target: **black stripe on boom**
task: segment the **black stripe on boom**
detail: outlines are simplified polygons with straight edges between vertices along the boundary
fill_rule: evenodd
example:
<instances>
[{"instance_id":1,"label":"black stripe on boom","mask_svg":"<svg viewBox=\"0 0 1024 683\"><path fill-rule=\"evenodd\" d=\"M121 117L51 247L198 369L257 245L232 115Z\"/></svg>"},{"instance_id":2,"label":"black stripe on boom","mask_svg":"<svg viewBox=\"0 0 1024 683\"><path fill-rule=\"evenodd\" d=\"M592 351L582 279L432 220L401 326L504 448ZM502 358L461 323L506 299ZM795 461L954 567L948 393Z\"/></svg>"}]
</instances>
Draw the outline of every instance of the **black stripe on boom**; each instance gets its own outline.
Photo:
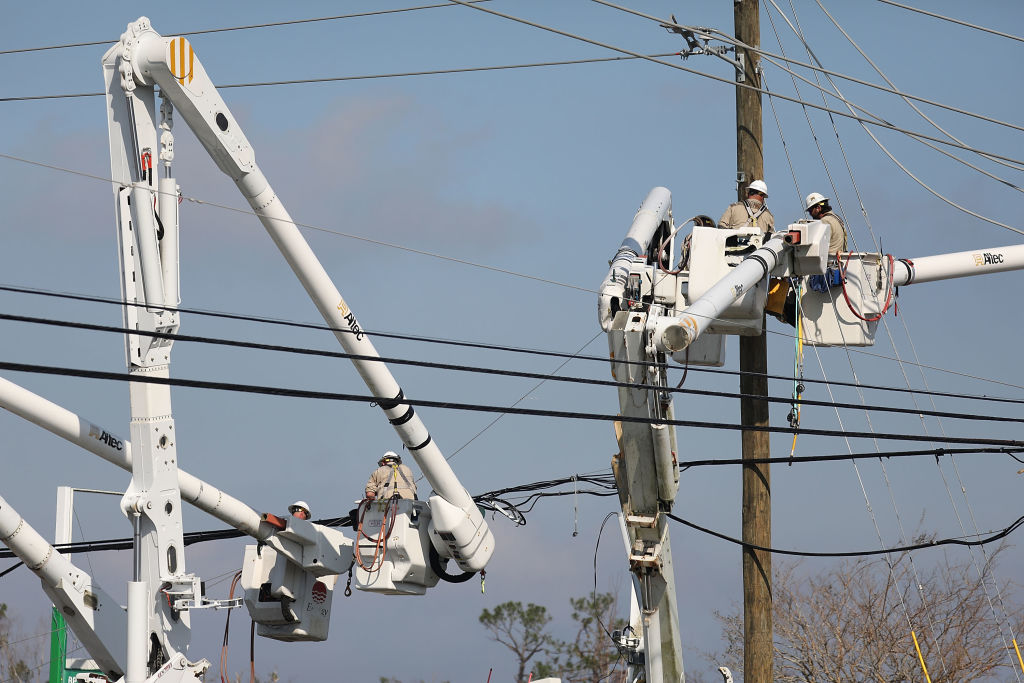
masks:
<instances>
[{"instance_id":1,"label":"black stripe on boom","mask_svg":"<svg viewBox=\"0 0 1024 683\"><path fill-rule=\"evenodd\" d=\"M400 403L404 397L404 391L400 388L398 393L395 398L390 400L380 399L377 402L380 407L385 410L390 410L396 408Z\"/></svg>"},{"instance_id":2,"label":"black stripe on boom","mask_svg":"<svg viewBox=\"0 0 1024 683\"><path fill-rule=\"evenodd\" d=\"M401 416L397 418L389 418L389 422L393 425L396 426L407 423L415 415L415 411L412 406L409 406L407 412Z\"/></svg>"},{"instance_id":3,"label":"black stripe on boom","mask_svg":"<svg viewBox=\"0 0 1024 683\"><path fill-rule=\"evenodd\" d=\"M423 442L418 445L409 447L409 451L414 451L419 450L427 446L432 440L431 436L428 434L427 438Z\"/></svg>"}]
</instances>

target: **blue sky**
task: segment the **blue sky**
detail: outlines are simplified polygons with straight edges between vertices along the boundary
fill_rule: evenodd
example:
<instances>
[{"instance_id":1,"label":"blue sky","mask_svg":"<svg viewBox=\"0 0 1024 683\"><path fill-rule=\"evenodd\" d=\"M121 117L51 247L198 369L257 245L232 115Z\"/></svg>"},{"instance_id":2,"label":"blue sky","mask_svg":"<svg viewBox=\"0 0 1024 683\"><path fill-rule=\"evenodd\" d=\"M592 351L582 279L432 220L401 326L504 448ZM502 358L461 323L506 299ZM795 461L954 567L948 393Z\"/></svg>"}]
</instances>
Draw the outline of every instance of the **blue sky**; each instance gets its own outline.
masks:
<instances>
[{"instance_id":1,"label":"blue sky","mask_svg":"<svg viewBox=\"0 0 1024 683\"><path fill-rule=\"evenodd\" d=\"M222 90L222 94L256 151L257 161L297 221L595 291L641 200L657 184L671 189L676 218L719 213L736 196L733 87L661 65L632 61L534 69ZM440 586L425 598L337 597L330 642L319 646L260 642L256 667L297 681L345 670L345 680L486 680L509 680L513 661L477 627L480 610L511 599L547 604L563 637L571 635L567 598L590 590L596 530L615 500L580 498L576 538L572 498L541 501L521 529L495 519L498 546L483 595L476 583ZM173 394L181 466L262 510L282 510L295 497L310 500L316 517L347 513L380 452L400 445L380 411L370 406L177 389ZM464 265L319 231L306 231L307 238L364 326L371 330L603 356L594 293ZM217 84L390 73L611 56L609 51L461 6L374 17L193 36L197 54ZM941 471L929 458L876 463L775 467L773 544L787 549L844 550L879 547L869 503L885 544L899 544L901 531L961 535L942 477L947 475L960 514L969 520L961 482L980 530L1001 529L1019 516L1020 464L1001 456L966 456ZM886 251L907 258L1021 242L1020 236L942 204L886 158L855 122L777 101L778 125L764 100L765 174L777 223L801 217L800 197L814 190L835 198L858 245L872 250L869 224ZM1019 273L903 288L898 313L869 354L820 351L825 377L846 381L923 386L921 369L890 360L919 358L932 389L1021 398ZM96 180L0 158L0 284L109 297L119 294L111 189ZM1021 43L866 0L825 6L869 56L906 92L1019 125ZM186 201L181 210L183 306L309 322L320 318L257 221L252 217ZM8 49L111 39L144 12L163 34L378 9L372 2L225 5L110 3L61 7L23 3L5 9L0 45ZM451 461L470 493L606 469L616 444L609 424L509 416L488 430ZM3 412L4 464L0 493L44 534L52 530L55 486L124 488L128 475ZM0 153L96 175L109 173L102 97L1 103ZM714 671L700 653L719 647L714 611L729 611L740 596L740 551L724 542L676 527L672 529L686 667L693 674ZM357 393L364 387L344 360L325 361L179 343L172 354L174 376ZM487 6L635 52L678 51L682 43L653 22L589 2L497 1ZM890 130L875 133L920 180L977 213L1022 229L1017 192ZM0 356L6 361L122 371L122 341L113 335L0 322ZM100 91L102 46L0 55L0 92L4 97ZM733 536L740 532L740 471L725 467L692 469L684 475L675 514ZM121 384L11 373L5 377L123 435L128 433L127 388ZM535 381L394 368L408 396L511 406ZM178 120L175 174L186 196L236 207L245 204ZM551 373L561 360L381 339L381 355ZM874 82L881 81L812 1L794 4L813 50L827 68ZM326 333L184 316L181 332L335 350L336 342ZM118 308L0 292L0 311L119 325ZM972 146L1021 159L1021 132L929 107L926 113ZM548 382L523 402L527 408L615 413L616 392ZM1021 438L1015 425L871 415L878 431ZM928 9L1011 33L1024 34L1024 5L932 2ZM732 32L731 2L628 3L653 15ZM445 454L457 450L493 419L489 415L427 409L420 412ZM941 135L894 96L840 81L845 96L900 127ZM47 601L27 570L0 579L0 596L31 625L46 614ZM737 457L739 434L680 429L680 458ZM81 537L128 536L129 526L108 499L81 502ZM190 547L189 568L209 577L231 572L241 561L241 542ZM598 587L626 597L628 581L617 531L600 543ZM680 396L675 401L680 419L739 421L736 401ZM131 557L110 552L90 558L96 576L119 596ZM222 616L196 616L193 655L217 657ZM771 370L786 375L793 365L790 329L769 323ZM735 377L691 372L687 386L733 391ZM842 440L800 437L798 453L844 453ZM727 64L697 55L677 64L728 79ZM574 360L560 374L607 379L605 365ZM796 97L788 74L764 64L769 89ZM946 401L939 409L1011 415L998 405ZM243 670L246 619L235 619L233 670ZM808 407L804 426L837 428L834 411ZM1004 555L1000 577L1020 576L1024 557L1018 547ZM972 156L970 161L1020 186L1021 173ZM912 406L907 395L867 393L867 403ZM787 55L807 59L773 9ZM762 3L762 46L779 52L766 7ZM218 522L189 509L187 530L218 528ZM867 429L863 413L845 411L847 429ZM785 426L786 405L772 407L772 424ZM789 437L773 438L773 454L788 454ZM808 353L807 376L822 377L815 355ZM801 82L802 98L820 105L821 98ZM835 399L856 402L857 392L839 388ZM938 558L922 551L914 561L926 567ZM814 386L807 397L828 401L824 387ZM788 396L789 384L776 382L771 393ZM734 339L726 368L737 369Z\"/></svg>"}]
</instances>

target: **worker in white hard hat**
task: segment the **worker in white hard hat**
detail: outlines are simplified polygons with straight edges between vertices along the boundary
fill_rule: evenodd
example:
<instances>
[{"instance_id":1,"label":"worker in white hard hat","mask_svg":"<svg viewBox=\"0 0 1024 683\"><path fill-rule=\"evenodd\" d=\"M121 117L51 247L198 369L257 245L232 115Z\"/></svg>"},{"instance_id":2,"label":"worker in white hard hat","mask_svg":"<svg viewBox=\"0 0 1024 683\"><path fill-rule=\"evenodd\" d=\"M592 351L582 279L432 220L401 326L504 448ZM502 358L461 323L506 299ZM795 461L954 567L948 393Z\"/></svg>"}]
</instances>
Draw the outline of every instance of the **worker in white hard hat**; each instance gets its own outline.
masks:
<instances>
[{"instance_id":1,"label":"worker in white hard hat","mask_svg":"<svg viewBox=\"0 0 1024 683\"><path fill-rule=\"evenodd\" d=\"M385 500L396 496L405 499L416 499L416 486L413 474L410 468L402 463L401 456L393 451L387 451L378 461L378 467L371 475L365 487L365 497L370 500L378 499Z\"/></svg>"},{"instance_id":2,"label":"worker in white hard hat","mask_svg":"<svg viewBox=\"0 0 1024 683\"><path fill-rule=\"evenodd\" d=\"M718 228L730 229L751 226L760 228L763 233L771 233L774 228L774 217L765 204L768 194L766 183L760 178L750 183L746 189L746 199L729 205L718 222Z\"/></svg>"},{"instance_id":3,"label":"worker in white hard hat","mask_svg":"<svg viewBox=\"0 0 1024 683\"><path fill-rule=\"evenodd\" d=\"M813 219L823 221L831 227L831 234L829 246L829 257L834 258L839 253L847 251L847 238L845 226L841 219L832 211L828 198L819 193L814 192L808 195L805 202L805 209Z\"/></svg>"},{"instance_id":4,"label":"worker in white hard hat","mask_svg":"<svg viewBox=\"0 0 1024 683\"><path fill-rule=\"evenodd\" d=\"M306 520L310 520L311 516L309 505L303 500L298 500L291 504L288 508L289 513L296 518Z\"/></svg>"}]
</instances>

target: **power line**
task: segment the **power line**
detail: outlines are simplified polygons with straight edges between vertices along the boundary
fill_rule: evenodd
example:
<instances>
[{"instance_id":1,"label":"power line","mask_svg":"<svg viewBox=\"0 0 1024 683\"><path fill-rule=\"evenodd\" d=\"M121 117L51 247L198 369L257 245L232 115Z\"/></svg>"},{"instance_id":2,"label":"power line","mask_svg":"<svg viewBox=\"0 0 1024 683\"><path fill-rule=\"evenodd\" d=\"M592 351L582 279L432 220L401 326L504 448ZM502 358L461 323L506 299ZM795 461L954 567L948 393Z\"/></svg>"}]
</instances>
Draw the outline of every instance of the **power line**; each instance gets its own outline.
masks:
<instances>
[{"instance_id":1,"label":"power line","mask_svg":"<svg viewBox=\"0 0 1024 683\"><path fill-rule=\"evenodd\" d=\"M304 223L292 220L293 224L299 227L357 240L372 244L473 267L489 271L562 287L592 294L598 294L597 290L580 286L496 267L429 251L416 249L402 245ZM0 153L1 158L101 181L105 183L116 182L111 179L84 172L6 154ZM976 376L931 365L922 365L924 368L957 376L1024 390L1024 386L993 379ZM187 196L181 196L181 199L200 205L210 206L250 216L256 216L256 212ZM847 351L891 361L902 362L898 359L860 349L847 349ZM795 339L793 334L771 330L765 330L769 334ZM1000 223L995 224L1015 230Z\"/></svg>"},{"instance_id":2,"label":"power line","mask_svg":"<svg viewBox=\"0 0 1024 683\"><path fill-rule=\"evenodd\" d=\"M730 37L725 37L726 41L764 55L766 60L788 73L794 78L798 78L821 92L824 106L813 105L801 99L798 91L795 99L784 96L777 93L770 93L766 87L761 91L771 97L778 97L792 101L799 102L804 106L809 106L827 111L830 115L840 113L827 107L826 95L837 98L849 109L850 117L854 118L885 154L905 173L918 184L937 198L960 211L978 219L1019 234L1024 234L1023 230L980 214L965 207L944 196L915 175L890 153L887 149L865 125L872 122L858 117L854 110L858 110L873 118L877 124L886 127L893 125L866 109L848 100L839 90L828 74L833 72L828 72L810 50L802 36L792 25L780 8L772 2L776 9L787 22L807 48L808 52L818 66L808 68L825 73L835 92L826 91L820 84L814 83L774 60L768 57L769 53L749 47ZM943 133L952 141L949 145L976 153L988 159L1017 170L1021 170L1020 162L997 155L993 156L981 150L969 146L937 125L910 102L908 97L894 87L886 91L900 96L930 123ZM904 129L898 129L903 133L939 152L1007 186L1020 191L1024 190L1011 182L986 171L932 144L929 140L946 144L942 139L923 135ZM682 26L674 22L666 22L655 17L602 0L593 0L594 2L658 22L663 26L669 27L688 28L692 30L701 30ZM1011 124L1006 124L1009 127L1024 131L1024 128ZM879 86L865 82L860 83L885 90ZM992 119L988 119L994 123L1007 123ZM835 74L841 78L847 78L841 74ZM714 30L714 32L724 36L720 31ZM791 61L783 55L781 59ZM936 106L944 106L936 103Z\"/></svg>"},{"instance_id":3,"label":"power line","mask_svg":"<svg viewBox=\"0 0 1024 683\"><path fill-rule=\"evenodd\" d=\"M1005 528L974 541L957 538L940 539L904 546L865 551L817 552L789 550L753 545L701 526L670 513L664 512L668 518L699 531L744 547L776 554L809 557L861 557L953 545L972 547L986 545L1005 538L1024 524L1024 515ZM611 474L606 473L595 476L581 475L505 488L473 496L473 500L490 505L510 494L529 493L531 498L578 495L609 496L618 495ZM79 554L117 550L125 550L133 548L133 539L126 538L84 541L54 545L56 549L67 554ZM244 533L236 529L189 532L183 534L184 545L243 537ZM353 523L351 515L316 520L314 524L333 527L348 527ZM600 487L596 489L554 491L547 490L581 481ZM0 559L15 558L16 554L10 549L0 551ZM9 573L23 563L19 562L0 573L0 578ZM521 503L514 508L522 507Z\"/></svg>"},{"instance_id":4,"label":"power line","mask_svg":"<svg viewBox=\"0 0 1024 683\"><path fill-rule=\"evenodd\" d=\"M718 77L679 65L664 61L653 55L645 55L566 32L472 4L481 0L449 0L455 3L490 13L505 18L628 55L636 59L644 59L690 73L738 87L743 87L767 94L764 89ZM1019 164L1024 162L1008 157L898 127L882 120L865 119L855 115L776 93L774 97L821 110L861 122L881 127L911 136L970 151L987 156ZM319 79L298 79L294 80L223 85L218 88L251 87L378 78L423 75L438 73L456 73L467 71L488 70L556 65L560 62L530 64L499 67L488 67L464 69L441 70L434 72L411 72L355 77L343 77ZM0 98L0 102L103 96L100 92L23 96ZM582 63L601 60L574 60L566 63ZM678 55L673 51L660 56Z\"/></svg>"},{"instance_id":5,"label":"power line","mask_svg":"<svg viewBox=\"0 0 1024 683\"><path fill-rule=\"evenodd\" d=\"M820 462L849 461L871 459L932 456L938 459L944 456L953 456L957 454L983 453L1002 454L1018 460L1014 453L1024 451L1024 449L1006 448L934 448L930 449L895 451L881 451L827 455L758 458L683 460L678 463L681 471L694 467L747 465L748 464L786 464Z\"/></svg>"},{"instance_id":6,"label":"power line","mask_svg":"<svg viewBox=\"0 0 1024 683\"><path fill-rule=\"evenodd\" d=\"M791 427L754 426L694 420L674 420L571 411L560 411L421 399L383 397L335 392L327 392L267 386L165 377L159 377L31 364L0 362L0 370L113 381L146 383L202 389L284 397L377 404L384 400L400 405L472 412L507 413L528 416L609 422L625 422L734 431L751 431L792 434ZM800 433L808 435L907 441L920 441L997 446L1012 448L1024 447L1024 441L978 437L960 437L845 431L847 430L801 429Z\"/></svg>"},{"instance_id":7,"label":"power line","mask_svg":"<svg viewBox=\"0 0 1024 683\"><path fill-rule=\"evenodd\" d=\"M611 361L606 357L478 342L430 337L364 329L363 333L374 337L530 355L596 362L607 364ZM804 378L805 383L841 386L898 393L910 393L968 400L1024 405L1024 399L938 391L822 379ZM322 323L308 323L274 318L181 307L163 306L161 310L200 316L337 333L352 334L347 328L335 328ZM143 306L113 298L50 291L34 288L0 285L1 291L121 306ZM687 371L734 376L741 376L747 372L695 366L689 367ZM918 363L919 367L1018 388L1024 388L996 380L968 375ZM652 361L636 361L618 360L617 363L640 367L652 367L658 364ZM792 382L793 377L767 374L769 380ZM869 354L883 359L893 360L885 356Z\"/></svg>"},{"instance_id":8,"label":"power line","mask_svg":"<svg viewBox=\"0 0 1024 683\"><path fill-rule=\"evenodd\" d=\"M984 216L957 203L940 193L915 175L904 164L900 162L864 123L864 121L859 121L864 131L887 157L902 171L924 189L945 203L970 216L1016 233L1024 235L1024 231L1002 222ZM811 58L816 62L820 62L809 46L801 31L790 22L789 18L775 5L774 0L769 0L804 46ZM842 94L834 82L829 78L829 82L842 102L853 112L852 106ZM972 151L992 159L998 158L1020 164L1018 161L999 156L993 157L982 151L972 149ZM936 142L938 138L927 137Z\"/></svg>"},{"instance_id":9,"label":"power line","mask_svg":"<svg viewBox=\"0 0 1024 683\"><path fill-rule=\"evenodd\" d=\"M593 289L496 267L450 256L344 232L292 220L295 226L305 228L416 254L469 266L489 271L562 287L592 294L599 294ZM106 183L117 182L109 178L6 154L0 152L0 158L5 158L10 160L96 180ZM1022 386L998 380L976 376L935 366L923 365L925 368L953 375L1020 389L1024 389ZM230 206L182 195L180 199L200 205L210 206L245 215L258 217L254 211ZM888 360L902 361L880 354L858 349L847 349L847 353L852 352ZM795 335L767 329L767 333L795 339ZM994 223L1011 230L1020 231L1000 223ZM978 215L957 205L957 207L973 215ZM984 220L993 221L977 216Z\"/></svg>"},{"instance_id":10,"label":"power line","mask_svg":"<svg viewBox=\"0 0 1024 683\"><path fill-rule=\"evenodd\" d=\"M295 79L227 84L214 86L219 89L264 87L353 81L467 73L511 70L636 60L642 57L626 56L590 58L488 66L455 68L374 74ZM0 97L0 102L6 102L84 98L105 96L104 92L96 91L92 92L43 95ZM655 58L677 55L678 51L648 55ZM490 0L475 0L478 2Z\"/></svg>"},{"instance_id":11,"label":"power line","mask_svg":"<svg viewBox=\"0 0 1024 683\"><path fill-rule=\"evenodd\" d=\"M618 495L610 472L594 475L574 475L570 477L536 482L489 491L473 496L473 500L487 509L501 512L510 506L517 509L531 501L535 502L544 497L575 495L607 496ZM55 549L67 555L132 549L134 540L130 537L108 539L80 541L52 545ZM188 546L204 542L233 539L248 535L234 528L183 533L183 545ZM330 527L351 527L354 519L351 514L315 520L314 524ZM581 482L598 487L594 489L574 489L570 491L549 491L553 488L576 482ZM505 501L502 497L516 494L529 494L524 501L514 504ZM17 557L16 553L9 549L0 550L0 559L8 559ZM0 579L24 563L19 562L0 573ZM526 522L523 513L519 511L517 526ZM526 512L532 510L533 504Z\"/></svg>"},{"instance_id":12,"label":"power line","mask_svg":"<svg viewBox=\"0 0 1024 683\"><path fill-rule=\"evenodd\" d=\"M434 252L414 248L394 243L292 220L295 226L393 249L477 268L498 273L593 294L598 294L596 290L514 271ZM110 178L6 154L0 152L0 158L100 181L106 184L119 182ZM259 217L253 210L239 208L190 196L180 195L180 199L201 206L208 206L248 216Z\"/></svg>"},{"instance_id":13,"label":"power line","mask_svg":"<svg viewBox=\"0 0 1024 683\"><path fill-rule=\"evenodd\" d=\"M152 338L312 356L394 364L440 370L522 378L568 383L602 386L614 388L644 389L672 393L723 398L746 398L750 396L741 393L674 387L571 376L559 376L552 373L541 373L400 358L357 354L213 337L140 330L123 327L0 313L0 320L44 325L65 328L140 336ZM851 409L862 409L883 412L980 421L1024 423L1024 418L997 416L890 406L867 405L770 396L761 398L771 403ZM572 358L581 357L575 353Z\"/></svg>"},{"instance_id":14,"label":"power line","mask_svg":"<svg viewBox=\"0 0 1024 683\"><path fill-rule=\"evenodd\" d=\"M427 9L453 7L449 2L435 4L393 9L371 11L313 18L245 25L171 33L166 35L196 35L286 26L330 21L400 13ZM0 55L43 51L102 45L111 45L117 43L119 39L115 38L109 40L91 41L25 48L0 50ZM485 2L489 0L468 0L472 2Z\"/></svg>"},{"instance_id":15,"label":"power line","mask_svg":"<svg viewBox=\"0 0 1024 683\"><path fill-rule=\"evenodd\" d=\"M955 538L948 538L901 546L872 550L837 552L817 552L790 550L766 547L748 543L696 524L670 513L665 512L666 517L698 531L749 549L781 555L824 558L831 557L866 557L952 545L969 547L982 546L1003 539L1024 525L1024 515L1005 528L984 538L972 541Z\"/></svg>"},{"instance_id":16,"label":"power line","mask_svg":"<svg viewBox=\"0 0 1024 683\"><path fill-rule=\"evenodd\" d=\"M500 17L600 47L636 57L682 71L727 84L731 87L740 87L764 94L769 94L762 88L701 72L693 69L654 58L623 48L617 47L606 43L568 32L484 7L469 4L466 0L449 0L452 2ZM876 126L911 136L930 140L937 143L966 150L1023 165L1022 161L983 150L976 149L940 138L901 128L884 121L863 118L852 114L777 93L770 93L774 97L854 120L864 124Z\"/></svg>"},{"instance_id":17,"label":"power line","mask_svg":"<svg viewBox=\"0 0 1024 683\"><path fill-rule=\"evenodd\" d=\"M666 28L676 28L697 33L711 32L717 34L722 41L761 55L779 68L804 80L813 87L821 89L818 85L804 79L774 60L779 60L817 72L842 79L853 83L912 100L1012 129L1024 131L1024 127L1010 122L1004 121L919 96L901 92L893 86L888 87L839 72L830 70L820 64L816 65L790 58L783 54L775 54L760 47L756 48L745 44L728 34L719 30L685 25L667 20L603 0L591 0L597 3L626 13L653 21ZM862 108L856 107L869 115L874 116Z\"/></svg>"},{"instance_id":18,"label":"power line","mask_svg":"<svg viewBox=\"0 0 1024 683\"><path fill-rule=\"evenodd\" d=\"M926 15L973 29L989 33L1024 43L1024 37L1011 34L988 28L956 19L889 0L877 0L880 2L914 12Z\"/></svg>"}]
</instances>

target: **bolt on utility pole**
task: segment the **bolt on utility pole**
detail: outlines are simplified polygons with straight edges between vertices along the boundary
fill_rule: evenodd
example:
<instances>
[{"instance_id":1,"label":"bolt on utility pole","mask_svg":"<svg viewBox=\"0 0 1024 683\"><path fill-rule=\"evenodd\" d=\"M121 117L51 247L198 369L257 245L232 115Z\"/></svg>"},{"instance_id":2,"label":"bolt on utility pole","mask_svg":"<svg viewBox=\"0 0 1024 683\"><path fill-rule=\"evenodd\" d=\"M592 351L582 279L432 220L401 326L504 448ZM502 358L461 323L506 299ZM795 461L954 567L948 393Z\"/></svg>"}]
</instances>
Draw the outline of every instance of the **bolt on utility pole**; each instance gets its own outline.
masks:
<instances>
[{"instance_id":1,"label":"bolt on utility pole","mask_svg":"<svg viewBox=\"0 0 1024 683\"><path fill-rule=\"evenodd\" d=\"M773 683L773 637L770 553L744 547L743 552L744 657L744 683ZM736 89L737 145L737 180L740 201L745 200L746 186L753 180L763 178L762 113L760 92L738 85ZM763 330L760 336L740 336L740 393L754 398L741 398L741 421L744 426L768 426L769 410L767 401L756 397L767 397L767 347L766 336ZM747 544L769 547L771 543L770 473L768 464L745 464L742 471L742 540ZM759 0L734 0L734 27L737 40L755 49L760 45ZM769 434L764 431L743 431L742 436L742 455L744 459L766 458L770 456ZM737 81L760 88L759 53L737 46L736 53L744 73L737 73Z\"/></svg>"}]
</instances>

